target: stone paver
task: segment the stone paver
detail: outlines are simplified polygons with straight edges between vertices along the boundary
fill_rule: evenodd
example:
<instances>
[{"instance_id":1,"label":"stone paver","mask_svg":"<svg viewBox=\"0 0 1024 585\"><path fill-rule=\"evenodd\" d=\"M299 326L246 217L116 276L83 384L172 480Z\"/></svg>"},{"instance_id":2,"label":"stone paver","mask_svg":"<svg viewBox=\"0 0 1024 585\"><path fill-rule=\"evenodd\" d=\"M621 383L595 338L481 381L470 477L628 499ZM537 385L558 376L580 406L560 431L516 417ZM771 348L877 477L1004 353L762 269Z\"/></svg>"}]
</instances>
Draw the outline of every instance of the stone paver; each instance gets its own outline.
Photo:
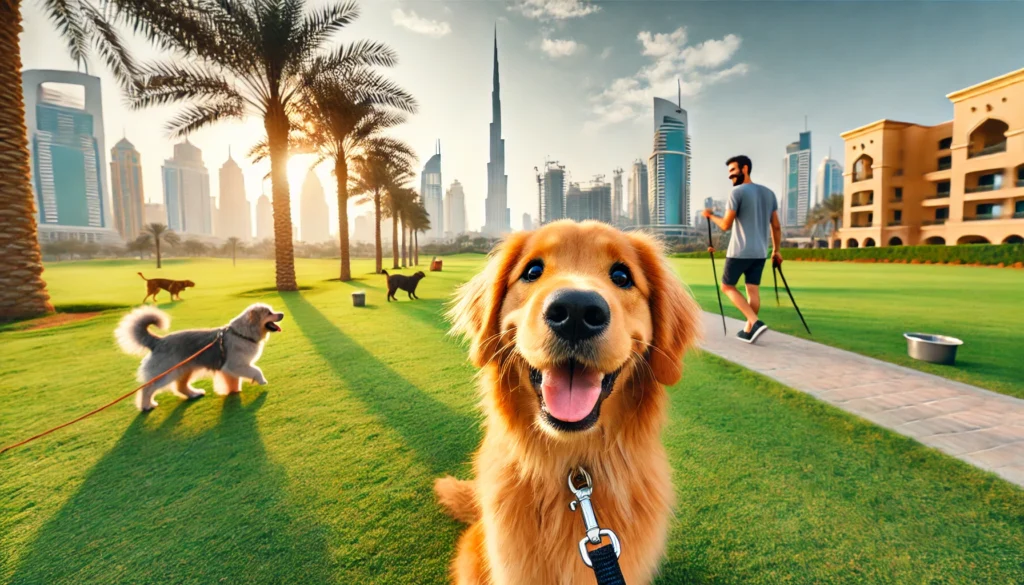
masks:
<instances>
[{"instance_id":1,"label":"stone paver","mask_svg":"<svg viewBox=\"0 0 1024 585\"><path fill-rule=\"evenodd\" d=\"M743 322L727 318L729 336L722 335L720 314L704 313L705 335L704 350L771 378L879 425L888 428L1024 487L1024 400L1019 399L769 330L753 345L744 344L734 337Z\"/></svg>"}]
</instances>

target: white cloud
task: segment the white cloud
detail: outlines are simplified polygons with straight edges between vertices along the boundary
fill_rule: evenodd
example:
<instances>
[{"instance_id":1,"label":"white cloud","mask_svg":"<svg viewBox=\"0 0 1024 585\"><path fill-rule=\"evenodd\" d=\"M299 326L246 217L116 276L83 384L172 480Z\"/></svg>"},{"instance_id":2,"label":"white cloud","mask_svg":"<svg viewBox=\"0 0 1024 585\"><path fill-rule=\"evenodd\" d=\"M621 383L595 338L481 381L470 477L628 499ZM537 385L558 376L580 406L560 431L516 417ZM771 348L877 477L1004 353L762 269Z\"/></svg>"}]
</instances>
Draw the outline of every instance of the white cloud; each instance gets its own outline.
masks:
<instances>
[{"instance_id":1,"label":"white cloud","mask_svg":"<svg viewBox=\"0 0 1024 585\"><path fill-rule=\"evenodd\" d=\"M603 60L609 58L611 55L613 50L612 47L606 47L601 53L599 58Z\"/></svg>"},{"instance_id":2,"label":"white cloud","mask_svg":"<svg viewBox=\"0 0 1024 585\"><path fill-rule=\"evenodd\" d=\"M539 20L562 20L582 17L599 11L600 7L587 0L516 0L509 8L509 10L517 10L528 18Z\"/></svg>"},{"instance_id":3,"label":"white cloud","mask_svg":"<svg viewBox=\"0 0 1024 585\"><path fill-rule=\"evenodd\" d=\"M443 37L451 32L451 28L448 22L431 20L418 15L412 10L406 11L400 8L396 8L391 12L393 24L407 29L413 32L436 38Z\"/></svg>"},{"instance_id":4,"label":"white cloud","mask_svg":"<svg viewBox=\"0 0 1024 585\"><path fill-rule=\"evenodd\" d=\"M540 48L544 53L553 58L557 58L570 56L578 52L581 47L574 39L552 39L546 38L542 40Z\"/></svg>"},{"instance_id":5,"label":"white cloud","mask_svg":"<svg viewBox=\"0 0 1024 585\"><path fill-rule=\"evenodd\" d=\"M633 75L614 80L609 87L592 99L595 118L590 127L615 124L645 116L650 110L653 96L669 97L681 92L683 97L694 97L711 85L744 75L750 70L746 63L730 63L742 44L738 35L729 34L720 39L712 39L693 45L687 45L688 36L685 28L681 27L670 33L640 32L636 37L642 48L642 55L651 58L650 62Z\"/></svg>"}]
</instances>

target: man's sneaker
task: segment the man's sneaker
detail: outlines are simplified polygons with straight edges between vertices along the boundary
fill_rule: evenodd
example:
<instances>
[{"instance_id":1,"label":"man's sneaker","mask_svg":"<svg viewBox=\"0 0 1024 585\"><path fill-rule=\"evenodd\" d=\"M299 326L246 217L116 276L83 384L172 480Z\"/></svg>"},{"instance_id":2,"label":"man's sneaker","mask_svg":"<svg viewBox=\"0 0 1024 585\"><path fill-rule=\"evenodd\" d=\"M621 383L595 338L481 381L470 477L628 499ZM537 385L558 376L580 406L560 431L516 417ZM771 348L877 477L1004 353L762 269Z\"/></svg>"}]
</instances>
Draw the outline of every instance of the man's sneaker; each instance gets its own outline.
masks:
<instances>
[{"instance_id":1,"label":"man's sneaker","mask_svg":"<svg viewBox=\"0 0 1024 585\"><path fill-rule=\"evenodd\" d=\"M763 334L768 328L761 320L756 321L748 335L751 343L755 342L759 336Z\"/></svg>"},{"instance_id":2,"label":"man's sneaker","mask_svg":"<svg viewBox=\"0 0 1024 585\"><path fill-rule=\"evenodd\" d=\"M742 329L737 332L737 336L736 336L739 340L749 344L752 343L751 334Z\"/></svg>"}]
</instances>

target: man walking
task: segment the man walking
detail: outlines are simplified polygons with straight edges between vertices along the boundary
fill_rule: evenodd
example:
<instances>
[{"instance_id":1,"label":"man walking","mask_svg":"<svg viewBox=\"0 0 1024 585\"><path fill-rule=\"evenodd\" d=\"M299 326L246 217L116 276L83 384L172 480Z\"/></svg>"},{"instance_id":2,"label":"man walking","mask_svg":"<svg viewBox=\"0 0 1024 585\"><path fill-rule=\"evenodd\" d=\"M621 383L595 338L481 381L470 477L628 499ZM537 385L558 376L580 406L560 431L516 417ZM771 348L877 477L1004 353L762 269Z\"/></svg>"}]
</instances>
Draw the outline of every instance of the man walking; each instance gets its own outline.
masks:
<instances>
[{"instance_id":1,"label":"man walking","mask_svg":"<svg viewBox=\"0 0 1024 585\"><path fill-rule=\"evenodd\" d=\"M768 327L757 318L760 307L759 285L766 260L769 231L771 236L774 262L781 265L782 259L779 253L781 241L781 229L777 211L777 201L773 192L764 186L752 182L750 177L752 162L746 155L731 157L727 162L729 177L734 186L728 202L724 218L716 217L710 209L704 209L703 216L710 219L723 231L728 231L735 225L729 245L722 280L722 290L747 319L746 326L736 335L742 342L753 343ZM740 275L744 276L746 297L736 288Z\"/></svg>"}]
</instances>

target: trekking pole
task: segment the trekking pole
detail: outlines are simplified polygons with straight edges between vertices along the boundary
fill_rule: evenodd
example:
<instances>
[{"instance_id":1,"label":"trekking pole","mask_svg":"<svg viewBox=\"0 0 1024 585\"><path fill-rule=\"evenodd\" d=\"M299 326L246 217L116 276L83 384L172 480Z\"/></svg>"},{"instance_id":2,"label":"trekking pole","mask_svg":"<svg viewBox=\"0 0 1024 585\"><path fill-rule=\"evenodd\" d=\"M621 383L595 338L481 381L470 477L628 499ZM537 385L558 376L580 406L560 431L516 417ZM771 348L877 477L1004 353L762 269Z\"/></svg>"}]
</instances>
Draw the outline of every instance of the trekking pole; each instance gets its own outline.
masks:
<instances>
[{"instance_id":1,"label":"trekking pole","mask_svg":"<svg viewBox=\"0 0 1024 585\"><path fill-rule=\"evenodd\" d=\"M773 269L778 271L778 273L782 278L785 288L798 315L809 335L812 335L811 331L808 326L793 296L790 288L782 270L781 263L776 264L773 258Z\"/></svg>"},{"instance_id":2,"label":"trekking pole","mask_svg":"<svg viewBox=\"0 0 1024 585\"><path fill-rule=\"evenodd\" d=\"M779 294L777 282L777 267L773 257L772 261L773 271L773 277L774 289L777 303L777 307L781 307L781 303L779 298Z\"/></svg>"},{"instance_id":3,"label":"trekking pole","mask_svg":"<svg viewBox=\"0 0 1024 585\"><path fill-rule=\"evenodd\" d=\"M727 336L727 328L724 313L724 309L721 298L721 293L717 277L717 271L713 251L709 250L709 255L710 255L713 268L714 282L715 289L718 297L718 302L722 319L723 327L723 334ZM707 222L709 243L709 248L713 248L711 226L710 218L706 218Z\"/></svg>"}]
</instances>

